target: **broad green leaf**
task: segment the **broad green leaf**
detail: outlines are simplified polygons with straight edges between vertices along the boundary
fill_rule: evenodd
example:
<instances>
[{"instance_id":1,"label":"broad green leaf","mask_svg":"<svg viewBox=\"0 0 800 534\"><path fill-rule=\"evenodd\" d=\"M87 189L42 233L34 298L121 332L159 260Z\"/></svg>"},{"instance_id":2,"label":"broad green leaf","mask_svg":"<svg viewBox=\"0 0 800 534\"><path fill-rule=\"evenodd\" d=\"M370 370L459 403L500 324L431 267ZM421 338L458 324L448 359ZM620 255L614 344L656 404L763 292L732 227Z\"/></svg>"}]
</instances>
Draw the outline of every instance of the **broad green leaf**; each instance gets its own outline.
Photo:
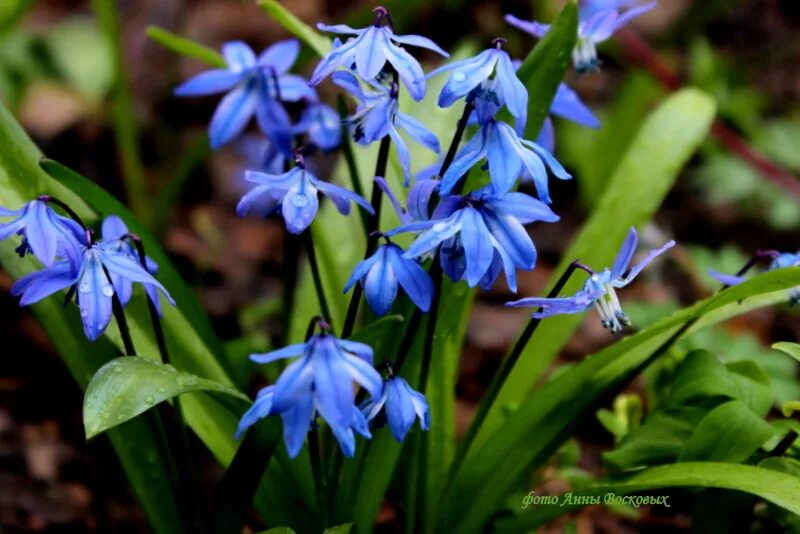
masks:
<instances>
[{"instance_id":1,"label":"broad green leaf","mask_svg":"<svg viewBox=\"0 0 800 534\"><path fill-rule=\"evenodd\" d=\"M441 503L442 519L438 526L445 531L472 532L480 531L492 515L504 505L504 500L531 471L545 462L574 431L583 419L595 412L598 403L617 392L652 362L654 352L689 322L699 317L683 335L687 335L702 328L757 308L786 301L790 289L800 283L800 268L778 270L758 276L677 313L638 333L626 338L576 365L544 385L511 412L501 427L479 448L475 448L457 473Z\"/></svg>"},{"instance_id":2,"label":"broad green leaf","mask_svg":"<svg viewBox=\"0 0 800 534\"><path fill-rule=\"evenodd\" d=\"M800 478L787 474L759 467L717 462L689 462L651 468L620 481L611 481L598 487L573 492L574 497L588 496L603 497L607 494L625 495L641 491L663 488L718 488L746 492L764 499L796 514L800 514L800 500L796 499L800 492ZM551 506L529 507L530 511L513 518L500 519L493 526L493 532L522 532L534 529L545 524L559 516L582 507L574 504L566 504L562 506Z\"/></svg>"},{"instance_id":3,"label":"broad green leaf","mask_svg":"<svg viewBox=\"0 0 800 534\"><path fill-rule=\"evenodd\" d=\"M353 523L348 523L339 525L325 529L323 534L347 534L351 532L353 527Z\"/></svg>"},{"instance_id":4,"label":"broad green leaf","mask_svg":"<svg viewBox=\"0 0 800 534\"><path fill-rule=\"evenodd\" d=\"M367 344L374 348L379 343L389 337L395 337L403 324L403 315L387 315L371 323L364 328L355 333L348 339Z\"/></svg>"},{"instance_id":5,"label":"broad green leaf","mask_svg":"<svg viewBox=\"0 0 800 534\"><path fill-rule=\"evenodd\" d=\"M258 534L295 534L294 530L288 527L276 527L258 532Z\"/></svg>"},{"instance_id":6,"label":"broad green leaf","mask_svg":"<svg viewBox=\"0 0 800 534\"><path fill-rule=\"evenodd\" d=\"M247 402L248 398L232 387L188 373L179 371L170 365L159 363L145 358L125 356L112 360L98 370L89 384L84 398L83 417L87 439L127 421L146 411L161 402L185 393L203 391L229 395Z\"/></svg>"},{"instance_id":7,"label":"broad green leaf","mask_svg":"<svg viewBox=\"0 0 800 534\"><path fill-rule=\"evenodd\" d=\"M279 24L292 34L304 42L320 56L327 54L331 49L331 41L310 27L295 16L276 0L258 0L258 5L271 17Z\"/></svg>"},{"instance_id":8,"label":"broad green leaf","mask_svg":"<svg viewBox=\"0 0 800 534\"><path fill-rule=\"evenodd\" d=\"M772 348L781 351L790 356L799 362L800 362L800 344L788 342L779 342L772 345Z\"/></svg>"},{"instance_id":9,"label":"broad green leaf","mask_svg":"<svg viewBox=\"0 0 800 534\"><path fill-rule=\"evenodd\" d=\"M108 435L133 489L140 501L153 529L157 532L167 534L183 532L176 489L165 474L171 469L160 451L158 442L144 419L137 419L110 431ZM39 194L50 192L64 197L69 195L36 166L40 154L5 108L0 105L0 145L4 147L0 154L0 205L15 208ZM43 300L31 308L50 339L57 340L55 346L78 384L84 389L98 368L116 355L118 351L105 338L91 344L83 335L77 313L67 314L57 298ZM14 250L16 245L10 240L0 241L0 264L5 272L15 279L40 268L32 257L20 258ZM81 202L75 197L76 205Z\"/></svg>"},{"instance_id":10,"label":"broad green leaf","mask_svg":"<svg viewBox=\"0 0 800 534\"><path fill-rule=\"evenodd\" d=\"M536 139L546 118L549 114L552 102L558 88L563 79L571 59L571 54L578 36L578 10L575 2L570 0L561 12L543 39L539 41L517 71L518 76L528 90L528 120L525 131L525 139Z\"/></svg>"},{"instance_id":11,"label":"broad green leaf","mask_svg":"<svg viewBox=\"0 0 800 534\"><path fill-rule=\"evenodd\" d=\"M669 97L653 112L644 124L617 168L595 210L564 255L561 263L554 271L556 277L565 271L569 263L577 259L597 269L610 264L630 227L644 224L656 211L677 177L680 170L707 135L714 113L714 102L706 95L694 89L685 89ZM581 314L552 317L543 322L524 350L487 417L472 447L485 442L503 423L505 407L526 398L530 389L583 319ZM563 294L570 294L579 289L583 281L580 276L576 276L564 287Z\"/></svg>"},{"instance_id":12,"label":"broad green leaf","mask_svg":"<svg viewBox=\"0 0 800 534\"><path fill-rule=\"evenodd\" d=\"M213 49L185 38L181 37L158 26L149 26L146 31L148 37L168 49L180 55L191 57L197 59L211 67L224 68L227 66L226 61L220 53Z\"/></svg>"}]
</instances>

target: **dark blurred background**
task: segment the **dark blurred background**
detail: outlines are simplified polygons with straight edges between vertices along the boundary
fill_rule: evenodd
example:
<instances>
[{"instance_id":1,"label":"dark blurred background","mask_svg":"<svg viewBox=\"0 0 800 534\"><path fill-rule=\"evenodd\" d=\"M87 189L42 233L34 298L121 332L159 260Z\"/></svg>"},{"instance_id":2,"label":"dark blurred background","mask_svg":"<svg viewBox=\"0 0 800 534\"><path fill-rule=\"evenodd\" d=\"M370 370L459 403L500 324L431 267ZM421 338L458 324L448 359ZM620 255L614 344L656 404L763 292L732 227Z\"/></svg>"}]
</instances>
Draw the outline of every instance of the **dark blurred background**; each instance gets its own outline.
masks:
<instances>
[{"instance_id":1,"label":"dark blurred background","mask_svg":"<svg viewBox=\"0 0 800 534\"><path fill-rule=\"evenodd\" d=\"M605 122L597 132L558 122L558 157L575 173L577 181L558 184L554 196L563 218L560 233L537 232L540 266L520 278L521 293L537 294L593 199L579 184L585 174L602 181L646 114L675 83L700 87L717 98L720 115L716 131L684 172L647 233L655 242L665 235L681 242L676 262L660 280L637 285L625 296L637 325L644 326L679 306L709 294L713 285L704 273L708 265L726 272L736 270L756 248L798 249L800 214L797 174L800 170L800 4L794 0L661 0L659 7L636 21L625 34L601 47L602 72L567 79ZM122 23L121 40L138 129L139 147L148 187L160 198L154 224L186 279L195 286L233 358L243 358L247 347L265 343L281 322L273 317L286 269L281 223L238 219L232 209L238 196L242 158L231 148L210 155L203 132L217 100L177 99L170 94L175 85L203 68L198 62L176 56L148 39L145 28L155 24L214 48L231 39L244 39L257 50L289 35L249 0L123 0L118 2ZM0 506L0 532L146 532L147 524L106 439L84 442L81 418L82 395L35 320L8 293L12 280L0 271ZM124 199L108 97L114 77L111 46L99 30L89 2L2 0L0 7L0 97L49 157L60 160ZM401 0L388 3L398 32L427 35L451 51L467 38L480 45L497 36L509 37L509 50L522 58L534 42L503 23L504 13L549 21L558 10L559 2L447 0ZM458 424L462 431L500 358L507 351L526 316L501 308L508 291L502 286L479 296L469 328L458 388ZM774 356L767 347L776 340L798 341L798 313L788 309L772 309L703 333L702 344L735 353ZM681 531L688 528L685 517L671 516L632 519L588 509L576 520L579 532ZM363 23L377 2L288 0L282 3L304 21ZM561 362L582 358L613 340L592 315L561 356ZM590 472L600 472L599 450L613 442L611 436L597 423L581 430L581 466ZM771 369L785 399L800 398L796 366L776 363ZM220 471L197 441L198 484L218 479ZM299 63L300 71L308 73L311 56L306 50ZM380 518L391 531L393 515L387 508Z\"/></svg>"}]
</instances>

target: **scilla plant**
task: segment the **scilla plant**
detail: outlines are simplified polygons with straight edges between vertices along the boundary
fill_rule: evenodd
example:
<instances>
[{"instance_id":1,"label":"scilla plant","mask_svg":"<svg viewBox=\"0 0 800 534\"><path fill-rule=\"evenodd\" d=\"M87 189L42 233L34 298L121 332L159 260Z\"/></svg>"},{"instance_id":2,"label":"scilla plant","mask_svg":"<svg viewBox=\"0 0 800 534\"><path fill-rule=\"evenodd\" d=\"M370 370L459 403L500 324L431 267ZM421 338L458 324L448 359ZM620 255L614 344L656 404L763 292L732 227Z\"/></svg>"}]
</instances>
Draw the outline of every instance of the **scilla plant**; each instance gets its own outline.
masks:
<instances>
[{"instance_id":1,"label":"scilla plant","mask_svg":"<svg viewBox=\"0 0 800 534\"><path fill-rule=\"evenodd\" d=\"M319 34L271 0L260 1L265 11L296 36L258 53L238 40L223 45L222 54L154 27L149 35L172 51L205 61L209 68L174 89L179 98L221 95L207 132L212 150L238 142L253 122L263 137L245 175L248 186L237 206L239 216L282 219L288 238L304 246L307 270L285 315L283 343L249 356L271 379L252 402L233 379L232 364L204 313L147 226L109 195L76 173L40 155L6 111L0 112L2 265L16 280L11 290L23 306L31 305L85 392L84 422L88 439L107 432L156 532L239 532L247 521L283 532L372 531L381 503L390 502L407 531L444 532L522 531L559 515L519 507L536 474L596 410L691 332L759 307L785 303L800 284L796 256L775 254L768 273L753 277L717 275L727 285L713 296L623 338L631 323L621 304L627 287L652 261L668 262L674 241L662 240L639 261L639 234L665 197L680 170L709 132L714 103L699 90L684 90L669 97L647 118L577 235L563 233L550 181L574 179L554 154L551 113L596 128L598 120L563 81L572 57L579 72L599 68L595 46L652 4L599 1L570 2L550 26L508 17L513 26L542 37L522 63L513 60L502 37L493 40L481 51L448 53L427 37L401 34L387 9L377 7L367 28L318 24ZM535 236L550 233L571 243L545 296L521 295L508 306L531 308L531 318L494 376L465 435L456 440L454 389L461 349L474 295L503 279L511 292L518 292L517 273L537 268ZM743 491L793 513L800 513L800 478L789 470L759 465L759 455L781 460L793 447L791 431L764 423L762 409L758 436L743 457L729 458L704 449L667 466L616 461L621 470L581 491L626 494L656 488L692 486ZM588 310L594 309L615 343L544 382L541 375ZM207 508L198 492L186 439L192 431L226 470ZM308 80L291 72L303 43L321 58ZM416 54L425 49L446 62L426 74ZM317 91L323 84L342 89L337 112ZM327 173L318 156L340 153L342 164ZM749 408L733 394L728 414ZM726 439L745 439L747 429Z\"/></svg>"}]
</instances>

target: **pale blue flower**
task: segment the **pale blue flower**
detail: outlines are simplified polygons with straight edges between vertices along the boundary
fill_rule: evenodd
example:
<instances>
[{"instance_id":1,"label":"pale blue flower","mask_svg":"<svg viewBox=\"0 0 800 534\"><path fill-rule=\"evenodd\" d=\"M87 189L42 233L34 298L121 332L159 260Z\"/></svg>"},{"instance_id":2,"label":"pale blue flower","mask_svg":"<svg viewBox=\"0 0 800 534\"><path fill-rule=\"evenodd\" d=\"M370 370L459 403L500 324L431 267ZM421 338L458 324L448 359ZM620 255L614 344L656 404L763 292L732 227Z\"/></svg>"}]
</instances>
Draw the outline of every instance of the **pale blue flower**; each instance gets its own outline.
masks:
<instances>
[{"instance_id":1,"label":"pale blue flower","mask_svg":"<svg viewBox=\"0 0 800 534\"><path fill-rule=\"evenodd\" d=\"M306 134L311 142L323 151L328 152L338 148L341 142L341 122L339 114L329 106L319 102L309 102L303 111L299 121L293 126L293 134Z\"/></svg>"},{"instance_id":2,"label":"pale blue flower","mask_svg":"<svg viewBox=\"0 0 800 534\"><path fill-rule=\"evenodd\" d=\"M424 395L411 388L406 380L398 376L392 376L385 381L380 398L367 401L362 405L361 409L368 422L380 423L385 419L388 424L392 434L398 442L402 442L417 418L422 430L428 430L430 423L430 417L428 403Z\"/></svg>"},{"instance_id":3,"label":"pale blue flower","mask_svg":"<svg viewBox=\"0 0 800 534\"><path fill-rule=\"evenodd\" d=\"M85 334L89 340L95 340L105 331L112 317L112 298L115 294L115 286L108 277L116 277L122 283L140 283L146 287L152 286L163 294L171 304L176 305L165 288L135 260L127 254L106 248L97 242L83 248L82 260L77 270L66 260L59 261L52 266L20 278L11 288L12 295L20 297L20 305L25 306L33 304L63 289L75 288L75 296L80 312Z\"/></svg>"},{"instance_id":4,"label":"pale blue flower","mask_svg":"<svg viewBox=\"0 0 800 534\"><path fill-rule=\"evenodd\" d=\"M0 240L6 239L16 234L22 236L23 240L22 244L18 250L22 256L29 250L46 266L52 266L57 257L67 258L75 265L80 261L81 249L86 244L86 232L77 222L69 218L59 215L49 206L46 196L38 199L30 201L18 210L10 210L0 207L0 217L16 217L7 223L0 223Z\"/></svg>"},{"instance_id":5,"label":"pale blue flower","mask_svg":"<svg viewBox=\"0 0 800 534\"><path fill-rule=\"evenodd\" d=\"M773 258L766 270L771 271L783 268L794 267L800 266L800 252L796 253L778 253L776 252L772 254ZM748 278L743 275L731 275L720 273L708 268L708 273L714 278L727 286L736 286L744 281ZM793 305L800 304L800 287L791 289L789 301Z\"/></svg>"},{"instance_id":6,"label":"pale blue flower","mask_svg":"<svg viewBox=\"0 0 800 534\"><path fill-rule=\"evenodd\" d=\"M398 286L403 288L413 303L424 312L428 311L434 290L432 281L427 273L415 260L403 257L403 249L390 242L378 247L373 255L357 264L344 288L344 292L348 292L357 281L363 285L366 300L376 315L383 316L389 311L398 294Z\"/></svg>"},{"instance_id":7,"label":"pale blue flower","mask_svg":"<svg viewBox=\"0 0 800 534\"><path fill-rule=\"evenodd\" d=\"M299 52L299 41L291 39L273 44L257 57L251 48L241 41L232 41L223 45L222 52L227 64L227 68L206 71L185 82L175 90L175 94L182 96L201 96L227 92L216 109L209 126L209 135L212 148L217 148L236 138L245 128L254 115L260 128L280 150L287 154L292 152L291 120L281 101L296 102L302 100L316 100L316 93L302 77L288 73Z\"/></svg>"},{"instance_id":8,"label":"pale blue flower","mask_svg":"<svg viewBox=\"0 0 800 534\"><path fill-rule=\"evenodd\" d=\"M408 258L423 257L439 251L443 271L454 281L465 279L470 287L478 285L485 288L491 287L499 274L504 271L509 288L516 293L516 269L531 270L535 266L537 255L533 242L523 225L538 221L555 222L560 219L546 204L523 193L515 192L498 195L490 186L463 196L446 196L442 197L430 220L409 223L392 230L388 235L404 232L422 232L403 255Z\"/></svg>"},{"instance_id":9,"label":"pale blue flower","mask_svg":"<svg viewBox=\"0 0 800 534\"><path fill-rule=\"evenodd\" d=\"M355 454L355 438L354 431L366 437L371 437L364 417L355 405L353 391L354 382L362 386L374 398L380 397L383 385L381 375L372 367L373 351L369 346L362 343L339 339L327 333L311 336L305 343L294 344L265 354L254 354L250 357L254 362L264 364L287 358L300 357L287 366L271 389L262 390L258 400L245 415L239 425L239 434L262 417L280 413L283 421L285 443L290 457L295 457L300 451L317 412L321 415L328 424L346 456L351 457Z\"/></svg>"},{"instance_id":10,"label":"pale blue flower","mask_svg":"<svg viewBox=\"0 0 800 534\"><path fill-rule=\"evenodd\" d=\"M284 219L288 231L294 234L299 234L309 227L317 212L319 205L318 192L330 198L343 216L349 214L351 201L357 203L370 213L374 214L372 207L364 198L346 189L318 179L308 170L299 165L282 174L270 174L252 171L246 173L246 180L257 185L242 197L237 206L237 212L240 216L255 215L266 217L279 211Z\"/></svg>"},{"instance_id":11,"label":"pale blue flower","mask_svg":"<svg viewBox=\"0 0 800 534\"><path fill-rule=\"evenodd\" d=\"M490 82L491 89L497 96L498 100L505 104L511 113L517 120L520 129L524 129L527 116L528 93L525 87L516 75L515 68L508 54L500 47L504 39L497 39L497 46L486 50L473 57L445 65L428 74L428 78L435 76L443 72L453 71L441 91L438 101L440 107L449 107L459 99L468 95L487 82Z\"/></svg>"},{"instance_id":12,"label":"pale blue flower","mask_svg":"<svg viewBox=\"0 0 800 534\"><path fill-rule=\"evenodd\" d=\"M382 25L383 20L387 15L385 8L375 8L376 18L374 24L362 29L355 29L343 24L333 25L317 24L317 28L326 32L354 37L335 47L323 58L314 71L310 80L311 85L315 86L337 69L342 67L348 69L354 66L360 77L367 82L377 78L387 62L395 69L414 100L420 101L425 95L425 77L422 69L416 59L399 45L405 45L426 48L446 57L450 55L429 39L415 35L400 36L395 34L390 24Z\"/></svg>"},{"instance_id":13,"label":"pale blue flower","mask_svg":"<svg viewBox=\"0 0 800 534\"><path fill-rule=\"evenodd\" d=\"M616 291L630 284L643 269L657 257L674 246L676 242L670 241L658 249L650 252L640 263L629 269L630 263L636 250L638 239L636 230L631 228L611 268L592 274L581 290L571 297L545 298L527 298L505 304L509 307L532 307L541 309L533 314L533 318L544 318L562 314L582 313L594 305L601 316L601 325L615 333L621 332L624 326L630 325L630 320L621 307Z\"/></svg>"},{"instance_id":14,"label":"pale blue flower","mask_svg":"<svg viewBox=\"0 0 800 534\"><path fill-rule=\"evenodd\" d=\"M577 42L573 51L573 62L578 73L595 70L599 67L599 61L597 56L596 45L607 40L620 28L635 18L655 7L658 2L652 2L622 11L618 9L634 2L604 2L600 3L596 2L583 3L589 7L587 11L582 5ZM508 23L536 37L542 38L550 29L550 25L532 21L523 20L509 14L504 18ZM613 4L610 9L605 9L606 4Z\"/></svg>"},{"instance_id":15,"label":"pale blue flower","mask_svg":"<svg viewBox=\"0 0 800 534\"><path fill-rule=\"evenodd\" d=\"M347 119L353 127L353 137L358 144L367 145L390 136L399 158L404 175L406 185L410 182L411 172L410 152L399 131L401 129L421 145L438 154L440 150L439 142L435 135L418 120L399 111L397 87L392 81L387 85L378 81L370 82L365 89L353 73L340 71L333 74L332 81L347 91L359 101L355 114Z\"/></svg>"}]
</instances>

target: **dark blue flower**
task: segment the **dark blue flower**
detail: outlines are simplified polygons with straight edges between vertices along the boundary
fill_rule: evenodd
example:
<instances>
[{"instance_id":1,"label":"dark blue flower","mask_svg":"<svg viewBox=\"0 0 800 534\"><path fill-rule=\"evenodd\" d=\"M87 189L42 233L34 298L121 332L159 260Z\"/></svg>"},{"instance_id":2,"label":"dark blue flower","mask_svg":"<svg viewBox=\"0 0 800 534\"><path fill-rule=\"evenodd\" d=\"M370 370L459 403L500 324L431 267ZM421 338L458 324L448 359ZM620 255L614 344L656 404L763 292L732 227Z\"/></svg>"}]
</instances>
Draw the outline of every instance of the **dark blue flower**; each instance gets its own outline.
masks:
<instances>
[{"instance_id":1,"label":"dark blue flower","mask_svg":"<svg viewBox=\"0 0 800 534\"><path fill-rule=\"evenodd\" d=\"M366 437L370 437L366 421L354 403L353 382L357 383L367 390L373 398L380 397L382 390L382 377L372 366L373 352L369 346L361 343L339 339L327 333L311 336L307 342L292 345L268 353L251 355L251 361L264 364L287 358L300 357L286 367L272 389L262 390L258 400L245 415L239 425L239 434L265 415L281 414L284 430L284 439L290 457L295 457L299 452L317 412L326 420L346 457L352 457L355 452L355 431Z\"/></svg>"},{"instance_id":2,"label":"dark blue flower","mask_svg":"<svg viewBox=\"0 0 800 534\"><path fill-rule=\"evenodd\" d=\"M357 264L344 289L346 293L356 282L360 282L364 287L365 298L374 312L379 316L383 316L388 312L397 296L398 286L402 287L413 303L424 312L428 311L434 289L432 281L426 271L414 260L403 257L403 250L398 246L392 243L387 243L379 247L373 255Z\"/></svg>"},{"instance_id":3,"label":"dark blue flower","mask_svg":"<svg viewBox=\"0 0 800 534\"><path fill-rule=\"evenodd\" d=\"M510 290L516 291L516 269L531 270L535 266L537 255L534 245L523 225L537 221L552 222L558 221L559 217L543 202L522 193L515 192L499 195L488 187L464 196L445 196L440 201L430 220L408 223L393 230L387 234L392 235L402 232L422 232L403 255L408 258L417 258L432 254L438 249L443 270L454 281L465 279L470 287L477 285L487 288L493 284L500 272L504 270Z\"/></svg>"},{"instance_id":4,"label":"dark blue flower","mask_svg":"<svg viewBox=\"0 0 800 534\"><path fill-rule=\"evenodd\" d=\"M27 203L21 208L17 210L10 210L0 207L0 217L16 217L11 221L0 224L0 241L16 234L23 237L23 243L19 250L22 255L29 250L45 265L49 267L53 265L57 257L69 259L74 265L80 261L81 248L86 242L86 233L80 225L72 219L58 215L48 204L47 199L37 199Z\"/></svg>"},{"instance_id":5,"label":"dark blue flower","mask_svg":"<svg viewBox=\"0 0 800 534\"><path fill-rule=\"evenodd\" d=\"M104 219L101 230L102 240L99 245L107 251L113 253L125 254L136 262L141 264L138 252L131 242L131 236L125 223L117 215L111 215ZM114 272L109 271L113 286L123 306L127 305L133 295L133 281ZM144 286L147 296L153 304L157 312L161 315L161 308L158 287L149 284ZM146 271L154 277L158 271L158 265L149 257L145 257Z\"/></svg>"},{"instance_id":6,"label":"dark blue flower","mask_svg":"<svg viewBox=\"0 0 800 534\"><path fill-rule=\"evenodd\" d=\"M600 66L597 56L596 45L607 40L620 28L635 18L655 7L658 2L652 2L622 11L618 9L636 2L625 1L610 2L606 1L597 2L585 2L581 7L577 42L573 51L573 62L578 73L595 70ZM550 29L550 25L532 21L526 21L511 15L506 15L505 20L510 24L536 37L542 38Z\"/></svg>"},{"instance_id":7,"label":"dark blue flower","mask_svg":"<svg viewBox=\"0 0 800 534\"><path fill-rule=\"evenodd\" d=\"M555 315L581 313L594 305L601 316L601 325L615 333L622 331L624 325L630 325L630 320L622 309L615 290L624 287L631 283L642 270L657 257L674 246L676 242L670 241L658 249L650 252L640 263L629 269L630 263L636 250L638 239L636 230L632 227L611 268L591 275L581 290L571 297L547 298L527 298L507 303L507 307L533 307L542 309L533 314L533 318L545 318Z\"/></svg>"},{"instance_id":8,"label":"dark blue flower","mask_svg":"<svg viewBox=\"0 0 800 534\"><path fill-rule=\"evenodd\" d=\"M366 89L351 72L340 71L333 74L332 78L334 82L354 96L359 102L356 113L347 120L353 127L353 137L359 144L368 145L389 135L397 152L404 174L406 184L410 183L411 173L410 153L397 128L401 129L413 139L430 150L439 153L440 147L437 137L419 121L404 113L398 111L398 95L396 85L392 82L388 86L376 81L367 84Z\"/></svg>"},{"instance_id":9,"label":"dark blue flower","mask_svg":"<svg viewBox=\"0 0 800 534\"><path fill-rule=\"evenodd\" d=\"M484 51L474 57L448 64L441 67L428 74L428 78L444 72L453 71L441 91L438 102L440 107L449 107L457 100L468 95L480 86L489 82L492 90L517 120L520 129L524 128L527 116L528 93L525 87L516 75L515 68L509 56L499 45L505 40L499 39L498 46Z\"/></svg>"},{"instance_id":10,"label":"dark blue flower","mask_svg":"<svg viewBox=\"0 0 800 534\"><path fill-rule=\"evenodd\" d=\"M255 215L266 217L280 210L289 232L299 234L309 227L318 210L319 204L317 193L319 192L331 199L341 214L348 215L351 201L357 203L370 213L374 214L372 207L364 198L346 189L318 179L308 170L299 165L284 174L269 174L252 171L246 172L246 180L258 185L242 197L237 206L237 212L240 216Z\"/></svg>"},{"instance_id":11,"label":"dark blue flower","mask_svg":"<svg viewBox=\"0 0 800 534\"><path fill-rule=\"evenodd\" d=\"M425 96L425 76L417 60L399 45L406 45L425 48L436 52L445 57L450 55L429 39L415 35L402 36L394 34L391 25L382 25L382 21L387 14L383 8L376 8L377 16L373 25L362 29L355 29L342 24L330 26L323 24L316 24L320 30L341 35L349 35L355 37L335 47L323 58L314 71L310 80L311 85L315 86L337 69L341 67L349 69L354 66L360 77L366 81L375 80L388 61L394 67L413 99L419 101Z\"/></svg>"},{"instance_id":12,"label":"dark blue flower","mask_svg":"<svg viewBox=\"0 0 800 534\"><path fill-rule=\"evenodd\" d=\"M319 102L309 102L303 111L299 121L293 126L293 134L307 134L311 142L324 151L331 151L335 149L340 145L341 139L341 121L338 113L329 106Z\"/></svg>"},{"instance_id":13,"label":"dark blue flower","mask_svg":"<svg viewBox=\"0 0 800 534\"><path fill-rule=\"evenodd\" d=\"M279 149L288 154L292 151L291 121L281 101L294 102L305 99L316 100L316 93L301 76L287 74L299 53L299 44L295 39L276 43L268 48L257 57L249 46L239 40L223 44L222 52L227 64L227 69L214 69L201 73L178 87L174 92L180 96L199 96L227 92L216 109L209 127L211 148L218 148L240 135L254 114L261 129Z\"/></svg>"},{"instance_id":14,"label":"dark blue flower","mask_svg":"<svg viewBox=\"0 0 800 534\"><path fill-rule=\"evenodd\" d=\"M66 260L57 262L52 266L20 278L11 288L12 295L21 296L20 305L25 306L32 304L63 289L76 288L75 296L79 307L85 334L89 340L95 340L105 331L112 317L112 298L115 294L115 286L108 277L118 277L119 284L140 283L147 287L152 286L162 293L173 305L175 304L166 289L135 260L127 254L108 249L97 242L83 248L81 262L77 270Z\"/></svg>"},{"instance_id":15,"label":"dark blue flower","mask_svg":"<svg viewBox=\"0 0 800 534\"><path fill-rule=\"evenodd\" d=\"M531 176L539 198L546 203L550 203L547 167L558 179L568 179L572 177L549 152L535 143L521 138L511 126L492 117L488 117L481 124L479 131L460 149L452 163L443 176L440 191L443 195L449 193L470 169L484 159L488 160L488 167L492 185L499 196L511 190L520 176ZM485 94L478 98L491 98Z\"/></svg>"},{"instance_id":16,"label":"dark blue flower","mask_svg":"<svg viewBox=\"0 0 800 534\"><path fill-rule=\"evenodd\" d=\"M599 120L587 106L582 102L577 94L568 86L561 82L550 108L550 115L554 115L578 124L592 128L598 128L602 125ZM555 149L555 135L553 121L549 116L545 121L537 139L536 143L552 154Z\"/></svg>"},{"instance_id":17,"label":"dark blue flower","mask_svg":"<svg viewBox=\"0 0 800 534\"><path fill-rule=\"evenodd\" d=\"M379 399L369 400L362 405L361 409L368 422L375 421L382 409L392 434L398 442L402 442L414 423L415 419L419 419L420 429L428 430L430 423L428 403L424 395L412 389L404 378L393 376L385 381L382 393Z\"/></svg>"},{"instance_id":18,"label":"dark blue flower","mask_svg":"<svg viewBox=\"0 0 800 534\"><path fill-rule=\"evenodd\" d=\"M774 252L772 260L767 268L767 272L783 268L794 267L800 266L800 253L780 253ZM714 278L727 286L732 286L737 285L746 280L746 276L741 275L731 275L720 273L708 268L708 273ZM789 298L790 303L794 305L800 304L800 287L790 289Z\"/></svg>"}]
</instances>

